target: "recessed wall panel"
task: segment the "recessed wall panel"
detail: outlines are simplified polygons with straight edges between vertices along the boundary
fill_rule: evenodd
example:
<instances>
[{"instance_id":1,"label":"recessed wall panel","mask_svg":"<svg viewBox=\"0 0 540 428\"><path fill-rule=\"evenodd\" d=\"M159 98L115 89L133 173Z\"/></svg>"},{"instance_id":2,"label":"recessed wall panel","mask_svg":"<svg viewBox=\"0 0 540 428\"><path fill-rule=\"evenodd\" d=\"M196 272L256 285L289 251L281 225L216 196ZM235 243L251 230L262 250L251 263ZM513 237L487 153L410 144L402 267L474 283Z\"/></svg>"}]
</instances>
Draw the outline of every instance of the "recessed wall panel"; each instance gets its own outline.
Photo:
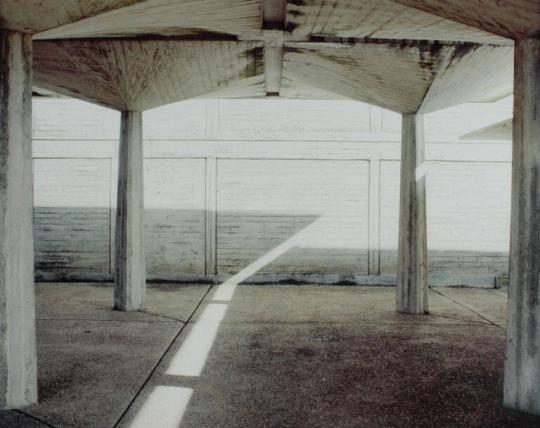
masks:
<instances>
[{"instance_id":1,"label":"recessed wall panel","mask_svg":"<svg viewBox=\"0 0 540 428\"><path fill-rule=\"evenodd\" d=\"M217 257L218 273L236 273L263 257L264 261L258 273L289 274L368 274L368 221L369 165L367 161L260 160L218 160L218 184Z\"/></svg>"}]
</instances>

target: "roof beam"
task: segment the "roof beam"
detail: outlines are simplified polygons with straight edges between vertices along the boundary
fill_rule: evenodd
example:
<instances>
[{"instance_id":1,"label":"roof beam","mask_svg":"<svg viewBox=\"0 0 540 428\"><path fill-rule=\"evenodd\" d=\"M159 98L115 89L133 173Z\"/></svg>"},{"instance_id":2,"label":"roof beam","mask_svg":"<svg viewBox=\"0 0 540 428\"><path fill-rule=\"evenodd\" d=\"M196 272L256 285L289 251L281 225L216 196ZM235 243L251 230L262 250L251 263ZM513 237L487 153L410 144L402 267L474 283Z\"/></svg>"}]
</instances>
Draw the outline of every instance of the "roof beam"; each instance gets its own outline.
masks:
<instances>
[{"instance_id":1,"label":"roof beam","mask_svg":"<svg viewBox=\"0 0 540 428\"><path fill-rule=\"evenodd\" d=\"M265 82L266 92L267 96L280 96L283 67L283 44L280 46L274 46L266 44L264 48L264 62Z\"/></svg>"},{"instance_id":2,"label":"roof beam","mask_svg":"<svg viewBox=\"0 0 540 428\"><path fill-rule=\"evenodd\" d=\"M286 0L263 0L263 28L267 30L279 30L283 31L285 23L286 16L287 4Z\"/></svg>"},{"instance_id":3,"label":"roof beam","mask_svg":"<svg viewBox=\"0 0 540 428\"><path fill-rule=\"evenodd\" d=\"M283 69L283 56L284 32L287 10L287 4L286 0L263 0L263 33L265 33L264 54L264 64L266 96L279 96L280 94Z\"/></svg>"}]
</instances>

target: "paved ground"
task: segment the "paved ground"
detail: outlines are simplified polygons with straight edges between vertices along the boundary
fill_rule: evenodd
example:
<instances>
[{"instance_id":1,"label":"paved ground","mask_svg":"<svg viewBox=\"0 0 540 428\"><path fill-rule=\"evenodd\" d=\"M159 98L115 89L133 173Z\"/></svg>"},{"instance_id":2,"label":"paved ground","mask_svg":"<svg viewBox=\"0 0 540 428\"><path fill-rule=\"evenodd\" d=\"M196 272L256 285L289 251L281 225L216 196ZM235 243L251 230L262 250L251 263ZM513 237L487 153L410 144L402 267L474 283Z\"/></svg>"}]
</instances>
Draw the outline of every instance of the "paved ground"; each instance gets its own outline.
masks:
<instances>
[{"instance_id":1,"label":"paved ground","mask_svg":"<svg viewBox=\"0 0 540 428\"><path fill-rule=\"evenodd\" d=\"M299 286L239 286L230 302L213 301L214 290L202 285L160 286L149 290L147 312L127 314L111 311L112 288L79 284L42 284L38 286L38 342L41 403L20 412L0 412L0 427L100 427L127 426L164 427L167 421L181 421L185 427L515 427L540 426L540 420L509 412L501 407L506 295L501 290L437 289L430 292L431 316L405 316L394 313L394 288Z\"/></svg>"}]
</instances>

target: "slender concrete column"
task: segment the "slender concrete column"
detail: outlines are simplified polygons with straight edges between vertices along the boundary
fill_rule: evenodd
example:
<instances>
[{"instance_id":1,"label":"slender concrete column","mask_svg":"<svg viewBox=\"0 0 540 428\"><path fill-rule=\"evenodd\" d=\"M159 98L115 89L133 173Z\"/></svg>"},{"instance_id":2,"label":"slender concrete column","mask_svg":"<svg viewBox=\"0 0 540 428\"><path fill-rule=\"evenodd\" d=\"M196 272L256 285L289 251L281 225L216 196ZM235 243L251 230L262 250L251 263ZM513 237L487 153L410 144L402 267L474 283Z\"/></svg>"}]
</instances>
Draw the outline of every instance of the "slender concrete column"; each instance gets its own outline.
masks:
<instances>
[{"instance_id":1,"label":"slender concrete column","mask_svg":"<svg viewBox=\"0 0 540 428\"><path fill-rule=\"evenodd\" d=\"M146 285L144 244L144 224L143 159L142 112L128 112L122 112L121 121L121 131L119 155L118 182L118 196L116 226L115 292L115 308L124 311L140 310L144 300Z\"/></svg>"},{"instance_id":2,"label":"slender concrete column","mask_svg":"<svg viewBox=\"0 0 540 428\"><path fill-rule=\"evenodd\" d=\"M37 402L37 357L36 352L33 232L32 125L32 41L31 36L0 29L0 408L17 408Z\"/></svg>"},{"instance_id":3,"label":"slender concrete column","mask_svg":"<svg viewBox=\"0 0 540 428\"><path fill-rule=\"evenodd\" d=\"M504 401L505 406L530 413L540 414L540 207L540 40L521 40L515 42L515 66L513 145L512 205L511 219L510 272L507 335L507 351L506 355Z\"/></svg>"},{"instance_id":4,"label":"slender concrete column","mask_svg":"<svg viewBox=\"0 0 540 428\"><path fill-rule=\"evenodd\" d=\"M426 194L424 156L423 116L419 114L404 114L402 118L402 142L400 207L397 286L397 311L405 313L418 314L427 313L428 309L427 292L427 250L426 217Z\"/></svg>"}]
</instances>

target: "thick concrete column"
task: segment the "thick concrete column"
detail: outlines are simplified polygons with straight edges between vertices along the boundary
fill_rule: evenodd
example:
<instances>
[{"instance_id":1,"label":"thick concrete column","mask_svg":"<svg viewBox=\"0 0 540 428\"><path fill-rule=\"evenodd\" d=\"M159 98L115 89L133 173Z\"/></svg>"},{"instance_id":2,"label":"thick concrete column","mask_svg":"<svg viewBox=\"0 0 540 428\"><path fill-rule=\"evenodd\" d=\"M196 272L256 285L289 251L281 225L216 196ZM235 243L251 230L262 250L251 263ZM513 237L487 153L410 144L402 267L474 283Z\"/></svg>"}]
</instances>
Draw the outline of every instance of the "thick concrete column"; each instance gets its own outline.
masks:
<instances>
[{"instance_id":1,"label":"thick concrete column","mask_svg":"<svg viewBox=\"0 0 540 428\"><path fill-rule=\"evenodd\" d=\"M516 41L515 50L513 149L512 203L511 223L510 270L507 335L507 347L505 371L504 405L511 408L540 415L540 164L540 40L530 40Z\"/></svg>"},{"instance_id":2,"label":"thick concrete column","mask_svg":"<svg viewBox=\"0 0 540 428\"><path fill-rule=\"evenodd\" d=\"M140 309L144 300L146 285L144 242L144 222L143 159L142 112L130 112L122 112L121 119L121 130L119 156L117 213L116 220L115 299L115 308L119 310L128 311Z\"/></svg>"},{"instance_id":3,"label":"thick concrete column","mask_svg":"<svg viewBox=\"0 0 540 428\"><path fill-rule=\"evenodd\" d=\"M32 41L31 36L0 29L0 408L16 408L37 402L37 363L35 329L35 302L34 279L32 145Z\"/></svg>"},{"instance_id":4,"label":"thick concrete column","mask_svg":"<svg viewBox=\"0 0 540 428\"><path fill-rule=\"evenodd\" d=\"M426 194L424 154L423 116L419 114L404 114L402 118L402 147L401 168L399 233L397 279L397 310L403 313L420 314L428 312L427 289L427 245L426 222Z\"/></svg>"}]
</instances>

